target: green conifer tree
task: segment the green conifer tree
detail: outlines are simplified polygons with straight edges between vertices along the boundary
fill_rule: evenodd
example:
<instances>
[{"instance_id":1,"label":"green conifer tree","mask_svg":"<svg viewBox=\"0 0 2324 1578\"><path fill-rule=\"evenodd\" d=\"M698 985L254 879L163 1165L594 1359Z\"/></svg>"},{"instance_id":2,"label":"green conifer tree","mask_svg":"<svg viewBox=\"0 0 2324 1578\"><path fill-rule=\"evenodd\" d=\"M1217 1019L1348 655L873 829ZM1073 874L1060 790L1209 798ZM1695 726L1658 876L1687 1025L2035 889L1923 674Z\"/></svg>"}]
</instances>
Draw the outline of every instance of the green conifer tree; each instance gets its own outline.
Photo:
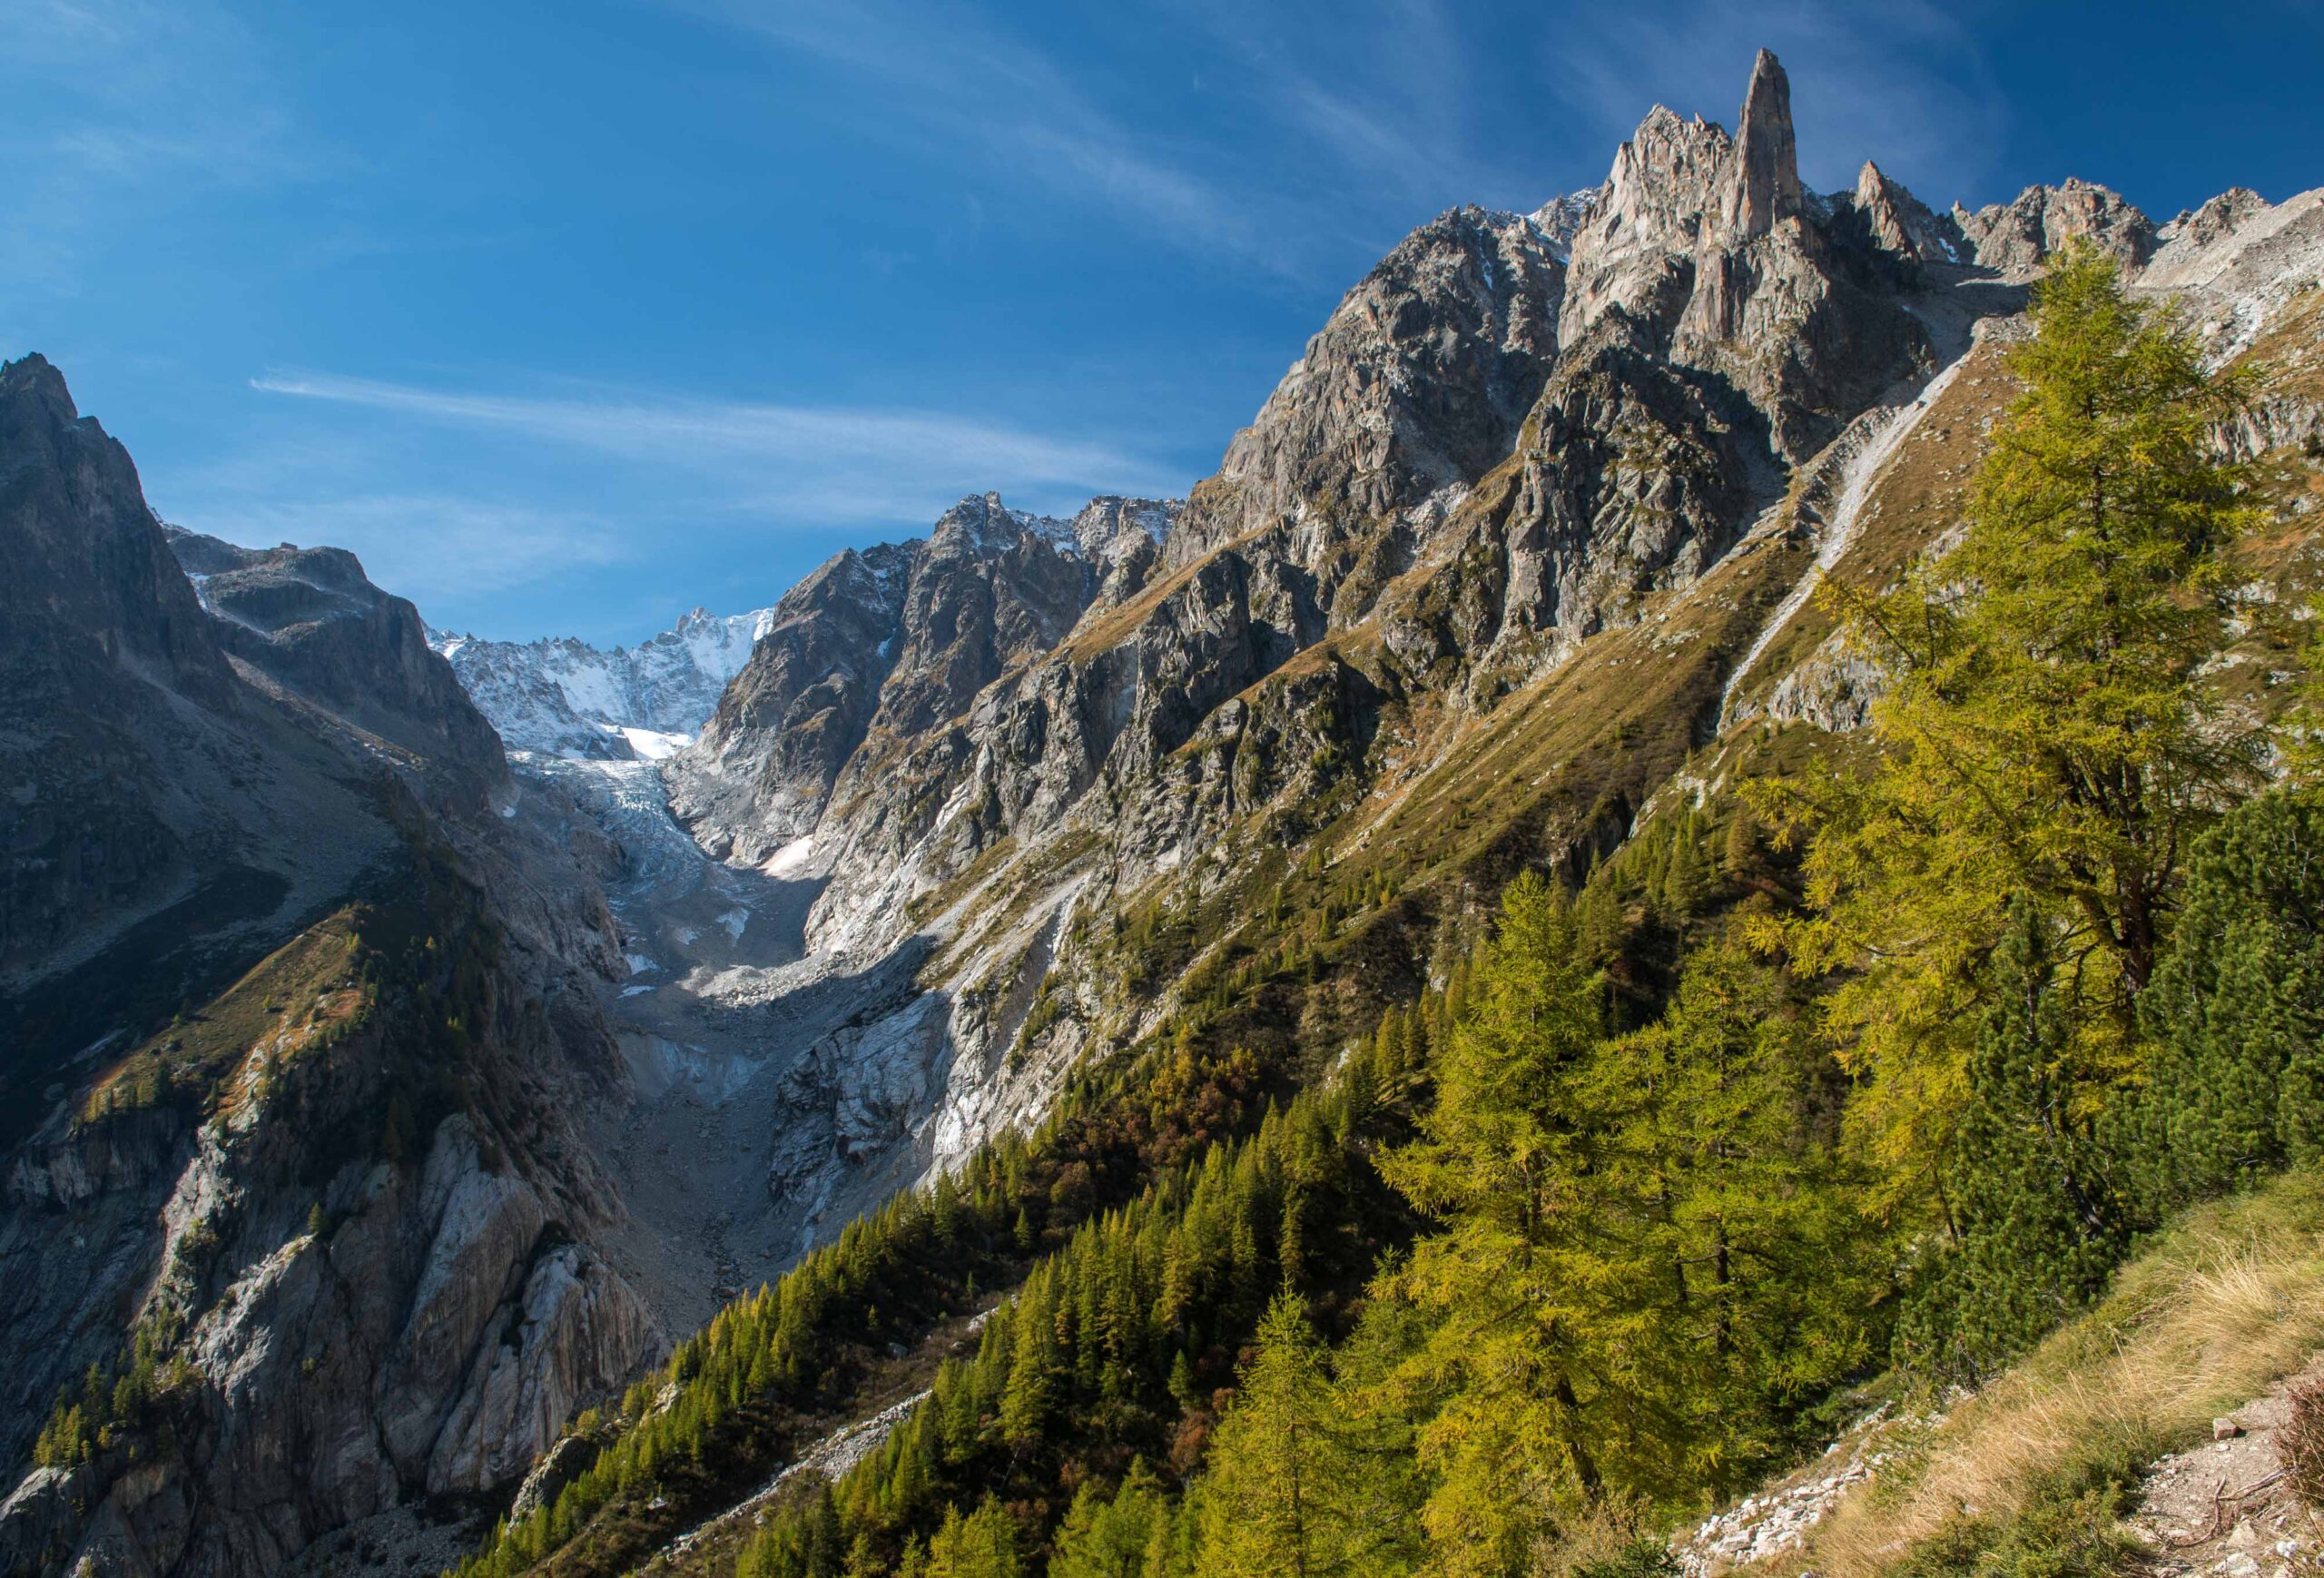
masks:
<instances>
[{"instance_id":1,"label":"green conifer tree","mask_svg":"<svg viewBox=\"0 0 2324 1578\"><path fill-rule=\"evenodd\" d=\"M2142 1223L2152 1223L2169 1209L2287 1162L2308 1163L2324 1154L2324 799L2312 788L2275 791L2235 810L2195 851L2173 945L2140 1004L2148 1048L2147 1078L2119 1119L2115 1149L2135 1190Z\"/></svg>"},{"instance_id":2,"label":"green conifer tree","mask_svg":"<svg viewBox=\"0 0 2324 1578\"><path fill-rule=\"evenodd\" d=\"M1576 1248L1572 1272L1581 1287L1574 1323L1606 1391L1595 1429L1609 1475L1636 1493L1669 1500L1735 1488L1785 1448L1787 1405L1834 1386L1871 1352L1870 1311L1885 1289L1884 1259L1856 1202L1856 1177L1810 1116L1820 1050L1776 971L1731 939L1696 951L1661 1021L1596 1049L1580 1098L1610 1135L1585 1186L1598 1231Z\"/></svg>"},{"instance_id":3,"label":"green conifer tree","mask_svg":"<svg viewBox=\"0 0 2324 1578\"><path fill-rule=\"evenodd\" d=\"M1968 1099L1943 1167L1953 1235L1898 1331L1899 1356L1929 1370L1975 1378L1986 1376L2096 1294L2126 1241L2122 1209L2108 1187L2095 1121L2100 1110L2093 1090L2076 1086L2071 1043L2074 1032L2063 939L2073 930L2021 895L1986 977L1986 1002L1967 1070Z\"/></svg>"},{"instance_id":4,"label":"green conifer tree","mask_svg":"<svg viewBox=\"0 0 2324 1578\"><path fill-rule=\"evenodd\" d=\"M1513 1571L1600 1489L1600 1478L1582 1407L1592 1385L1582 1361L1573 1263L1597 1228L1581 1187L1601 1139L1578 1089L1605 1023L1604 985L1577 942L1577 917L1539 877L1528 873L1504 893L1496 933L1482 950L1461 1015L1434 1062L1439 1100L1421 1122L1422 1140L1381 1160L1384 1175L1419 1208L1447 1218L1448 1229L1422 1242L1379 1291L1418 1306L1434 1323L1429 1340L1407 1365L1409 1384L1450 1399L1419 1435L1420 1458L1439 1484L1423 1514L1447 1573Z\"/></svg>"},{"instance_id":5,"label":"green conifer tree","mask_svg":"<svg viewBox=\"0 0 2324 1578\"><path fill-rule=\"evenodd\" d=\"M1167 1510L1159 1481L1138 1461L1111 1496L1102 1494L1094 1484L1085 1484L1076 1496L1059 1532L1048 1569L1049 1578L1141 1578L1147 1553Z\"/></svg>"},{"instance_id":6,"label":"green conifer tree","mask_svg":"<svg viewBox=\"0 0 2324 1578\"><path fill-rule=\"evenodd\" d=\"M1325 1350L1310 1327L1305 1304L1293 1293L1276 1297L1258 1329L1257 1353L1214 1441L1202 1514L1198 1571L1207 1578L1321 1578L1349 1572L1354 1553L1349 1500L1353 1486L1352 1448L1334 1402Z\"/></svg>"}]
</instances>

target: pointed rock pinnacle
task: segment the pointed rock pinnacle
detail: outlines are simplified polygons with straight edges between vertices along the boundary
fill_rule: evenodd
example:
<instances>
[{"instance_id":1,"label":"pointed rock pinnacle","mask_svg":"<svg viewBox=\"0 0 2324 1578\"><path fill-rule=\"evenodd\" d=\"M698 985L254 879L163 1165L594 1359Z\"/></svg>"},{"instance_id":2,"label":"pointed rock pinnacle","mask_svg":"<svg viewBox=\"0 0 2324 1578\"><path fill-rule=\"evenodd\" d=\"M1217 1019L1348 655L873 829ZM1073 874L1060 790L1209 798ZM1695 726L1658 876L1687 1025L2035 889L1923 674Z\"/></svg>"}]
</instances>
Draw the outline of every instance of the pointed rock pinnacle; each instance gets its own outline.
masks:
<instances>
[{"instance_id":1,"label":"pointed rock pinnacle","mask_svg":"<svg viewBox=\"0 0 2324 1578\"><path fill-rule=\"evenodd\" d=\"M1722 230L1732 241L1747 240L1767 234L1779 220L1800 212L1802 203L1787 78L1776 55L1764 48L1758 52L1740 116L1732 167L1721 209Z\"/></svg>"}]
</instances>

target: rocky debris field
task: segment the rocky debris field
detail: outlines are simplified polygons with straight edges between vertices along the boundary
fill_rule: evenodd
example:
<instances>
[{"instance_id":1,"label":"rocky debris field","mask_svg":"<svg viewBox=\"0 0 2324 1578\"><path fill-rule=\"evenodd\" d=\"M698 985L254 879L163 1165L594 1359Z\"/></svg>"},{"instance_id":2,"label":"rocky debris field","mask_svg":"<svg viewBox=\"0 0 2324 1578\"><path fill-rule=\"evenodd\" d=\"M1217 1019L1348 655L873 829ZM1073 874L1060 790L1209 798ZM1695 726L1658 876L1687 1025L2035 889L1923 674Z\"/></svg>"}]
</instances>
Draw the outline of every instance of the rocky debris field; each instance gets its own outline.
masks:
<instances>
[{"instance_id":1,"label":"rocky debris field","mask_svg":"<svg viewBox=\"0 0 2324 1578\"><path fill-rule=\"evenodd\" d=\"M1868 1481L1893 1455L1889 1448L1897 1422L1886 1405L1863 1417L1810 1465L1754 1494L1673 1540L1672 1551L1688 1578L1708 1578L1769 1559L1795 1548L1807 1531L1822 1520L1852 1487Z\"/></svg>"}]
</instances>

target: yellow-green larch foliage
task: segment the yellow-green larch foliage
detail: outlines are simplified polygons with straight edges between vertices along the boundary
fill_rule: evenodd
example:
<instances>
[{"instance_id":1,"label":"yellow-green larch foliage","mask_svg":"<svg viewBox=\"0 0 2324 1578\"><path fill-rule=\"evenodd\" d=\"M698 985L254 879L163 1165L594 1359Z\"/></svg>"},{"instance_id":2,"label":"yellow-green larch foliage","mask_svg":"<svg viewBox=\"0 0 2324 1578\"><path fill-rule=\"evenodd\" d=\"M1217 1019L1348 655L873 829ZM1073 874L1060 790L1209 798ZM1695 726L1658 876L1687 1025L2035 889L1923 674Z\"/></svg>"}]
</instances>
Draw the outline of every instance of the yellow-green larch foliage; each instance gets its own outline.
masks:
<instances>
[{"instance_id":1,"label":"yellow-green larch foliage","mask_svg":"<svg viewBox=\"0 0 2324 1578\"><path fill-rule=\"evenodd\" d=\"M1608 1137L1586 1181L1596 1237L1574 1260L1582 1271L1576 1329L1603 1395L1591 1413L1591 1434L1606 1479L1633 1495L1680 1505L1705 1488L1724 1494L1758 1474L1787 1448L1787 1409L1833 1387L1871 1354L1871 1307L1886 1290L1885 1257L1858 1207L1856 1173L1838 1153L1814 1092L1823 1057L1782 976L1736 940L1719 937L1691 954L1668 1011L1645 1030L1600 1042L1580 1090Z\"/></svg>"},{"instance_id":2,"label":"yellow-green larch foliage","mask_svg":"<svg viewBox=\"0 0 2324 1578\"><path fill-rule=\"evenodd\" d=\"M2212 426L2247 397L2244 379L2207 374L2191 335L2167 307L2131 299L2111 258L2081 245L2063 251L2034 293L2033 334L2008 352L2007 368L2023 390L1995 426L1960 542L1877 597L1827 583L1849 641L1888 676L1870 722L1879 750L1868 771L1757 786L1754 806L1787 837L1806 836L1807 915L1762 921L1759 942L1781 947L1803 972L1844 972L1826 1001L1827 1029L1877 1081L1860 1110L1897 1183L1925 1176L1962 1100L1967 1009L2016 894L2059 917L2088 1079L2102 1083L2129 1070L2135 1001L2158 961L2191 841L2257 779L2266 741L2205 687L2201 667L2228 640L2226 550L2252 522L2235 472L2210 445Z\"/></svg>"},{"instance_id":3,"label":"yellow-green larch foliage","mask_svg":"<svg viewBox=\"0 0 2324 1578\"><path fill-rule=\"evenodd\" d=\"M1548 883L1529 873L1505 893L1495 934L1482 951L1459 1017L1435 1064L1439 1103L1422 1121L1422 1140L1380 1161L1389 1182L1446 1225L1382 1280L1381 1295L1412 1302L1433 1322L1428 1338L1408 1365L1410 1385L1446 1399L1418 1435L1419 1459L1436 1486L1423 1512L1435 1570L1455 1575L1517 1570L1596 1494L1600 1477L1581 1415L1581 1393L1591 1386L1581 1351L1590 1202L1578 1184L1598 1143L1579 1086L1605 1023L1603 982L1584 955L1573 908Z\"/></svg>"},{"instance_id":4,"label":"yellow-green larch foliage","mask_svg":"<svg viewBox=\"0 0 2324 1578\"><path fill-rule=\"evenodd\" d=\"M1019 1578L1024 1567L1018 1551L1016 1524L997 1500L988 1496L975 1512L963 1518L957 1505L949 1508L943 1524L930 1543L924 1573L927 1578Z\"/></svg>"},{"instance_id":5,"label":"yellow-green larch foliage","mask_svg":"<svg viewBox=\"0 0 2324 1578\"><path fill-rule=\"evenodd\" d=\"M1199 1534L1194 1570L1199 1578L1344 1578L1386 1572L1383 1558L1410 1526L1410 1499L1397 1495L1393 1461L1409 1449L1394 1423L1382 1418L1335 1386L1328 1351L1315 1335L1303 1299L1288 1290L1274 1299L1257 1332L1256 1355L1211 1445L1209 1466L1194 1501Z\"/></svg>"}]
</instances>

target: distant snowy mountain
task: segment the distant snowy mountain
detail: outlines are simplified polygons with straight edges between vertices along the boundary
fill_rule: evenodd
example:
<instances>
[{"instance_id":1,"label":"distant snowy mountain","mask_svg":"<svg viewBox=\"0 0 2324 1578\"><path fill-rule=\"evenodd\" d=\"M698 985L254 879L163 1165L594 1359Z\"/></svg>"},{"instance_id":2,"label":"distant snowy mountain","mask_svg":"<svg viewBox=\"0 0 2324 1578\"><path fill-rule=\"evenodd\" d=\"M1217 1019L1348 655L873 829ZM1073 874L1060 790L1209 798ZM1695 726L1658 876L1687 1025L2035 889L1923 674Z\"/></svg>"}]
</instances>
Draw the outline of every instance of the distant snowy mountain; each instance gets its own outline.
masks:
<instances>
[{"instance_id":1,"label":"distant snowy mountain","mask_svg":"<svg viewBox=\"0 0 2324 1578\"><path fill-rule=\"evenodd\" d=\"M722 616L696 607L667 630L631 648L601 649L568 636L517 644L429 630L428 643L448 660L476 705L495 725L507 748L568 757L620 760L665 757L688 742L711 716L726 685L746 662L757 639L773 623L773 608Z\"/></svg>"}]
</instances>

